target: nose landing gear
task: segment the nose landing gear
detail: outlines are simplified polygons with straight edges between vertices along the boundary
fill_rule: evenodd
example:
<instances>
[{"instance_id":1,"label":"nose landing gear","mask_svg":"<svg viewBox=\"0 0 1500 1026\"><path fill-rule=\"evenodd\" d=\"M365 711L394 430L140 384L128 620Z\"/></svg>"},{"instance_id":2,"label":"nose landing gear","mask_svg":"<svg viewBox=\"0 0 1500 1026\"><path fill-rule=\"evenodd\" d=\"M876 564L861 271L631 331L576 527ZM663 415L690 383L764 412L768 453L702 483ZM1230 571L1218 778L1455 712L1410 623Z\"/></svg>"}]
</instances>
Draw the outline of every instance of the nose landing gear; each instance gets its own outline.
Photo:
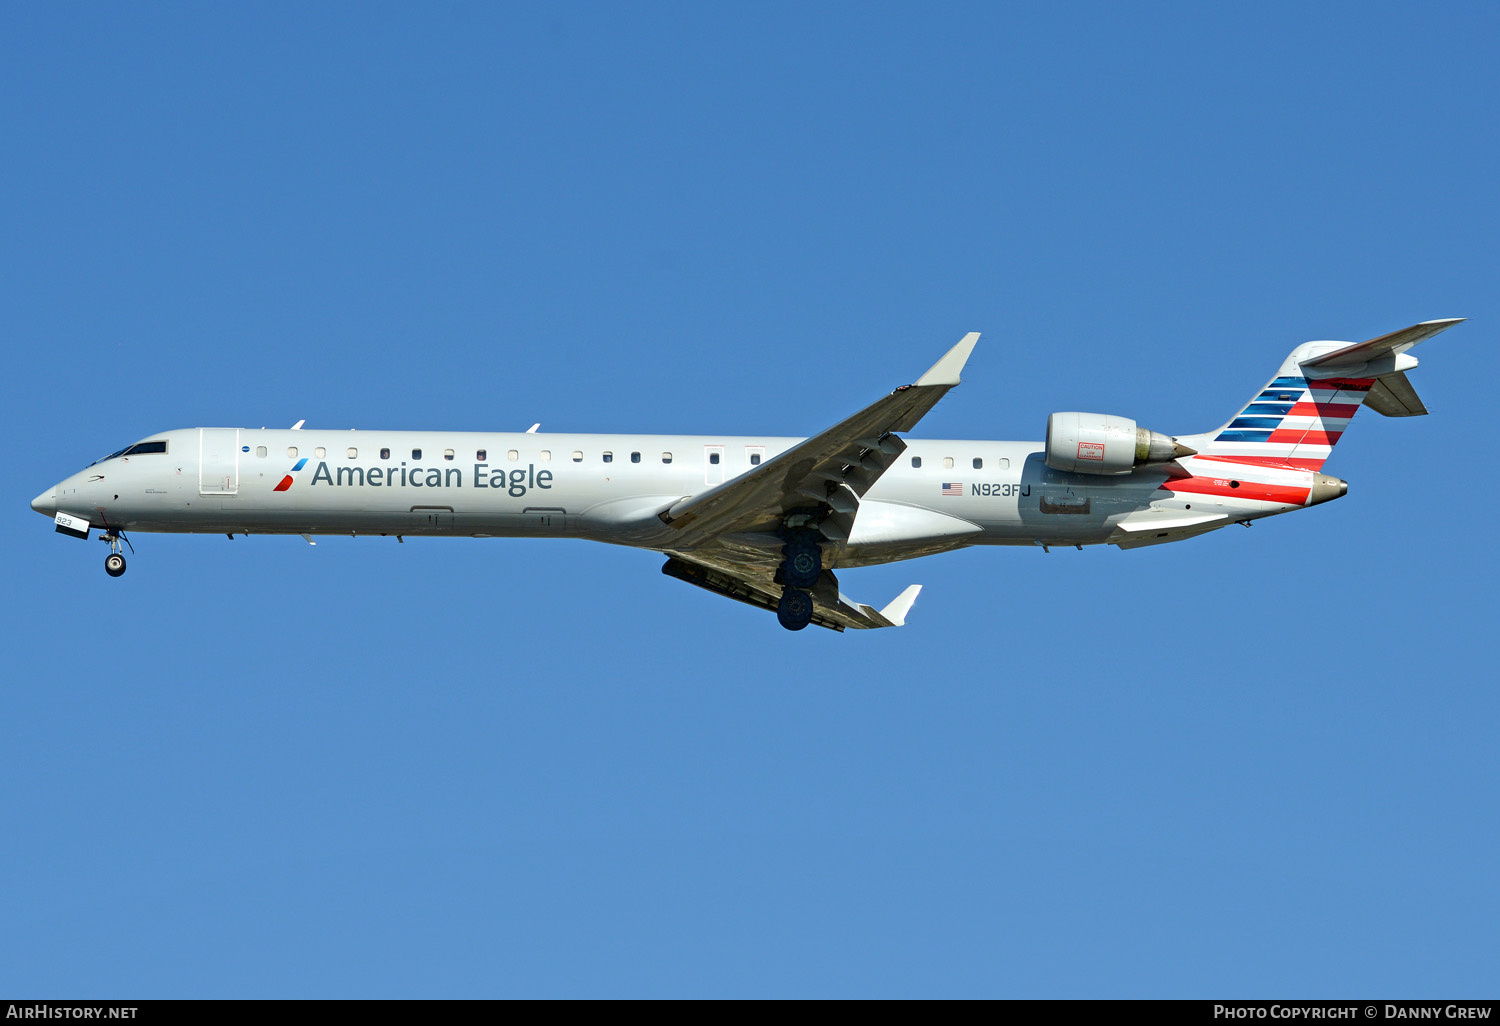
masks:
<instances>
[{"instance_id":1,"label":"nose landing gear","mask_svg":"<svg viewBox=\"0 0 1500 1026\"><path fill-rule=\"evenodd\" d=\"M115 530L109 530L101 536L101 540L109 544L111 551L105 561L105 569L107 574L112 577L119 577L126 571L126 561L121 551L121 543L122 537L126 545L130 545L128 538L124 538L123 534ZM133 545L130 546L133 555Z\"/></svg>"}]
</instances>

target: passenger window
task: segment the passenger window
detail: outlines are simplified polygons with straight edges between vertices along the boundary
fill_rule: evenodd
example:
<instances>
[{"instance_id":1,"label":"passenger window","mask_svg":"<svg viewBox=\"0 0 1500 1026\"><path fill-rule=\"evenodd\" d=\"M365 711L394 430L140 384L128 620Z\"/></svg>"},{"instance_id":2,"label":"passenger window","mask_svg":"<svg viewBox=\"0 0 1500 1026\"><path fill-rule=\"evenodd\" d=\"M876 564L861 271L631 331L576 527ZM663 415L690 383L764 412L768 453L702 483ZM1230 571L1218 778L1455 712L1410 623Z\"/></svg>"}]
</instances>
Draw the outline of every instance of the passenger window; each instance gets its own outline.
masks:
<instances>
[{"instance_id":1,"label":"passenger window","mask_svg":"<svg viewBox=\"0 0 1500 1026\"><path fill-rule=\"evenodd\" d=\"M671 452L662 452L662 462L665 464L671 464L673 457Z\"/></svg>"},{"instance_id":2,"label":"passenger window","mask_svg":"<svg viewBox=\"0 0 1500 1026\"><path fill-rule=\"evenodd\" d=\"M760 465L763 456L759 453L752 453L750 457L750 462L751 466Z\"/></svg>"},{"instance_id":3,"label":"passenger window","mask_svg":"<svg viewBox=\"0 0 1500 1026\"><path fill-rule=\"evenodd\" d=\"M411 456L412 460L420 460L422 456L422 451L420 448L416 448L411 451Z\"/></svg>"},{"instance_id":4,"label":"passenger window","mask_svg":"<svg viewBox=\"0 0 1500 1026\"><path fill-rule=\"evenodd\" d=\"M583 453L580 451L574 451L572 454L572 458L573 462L583 462Z\"/></svg>"},{"instance_id":5,"label":"passenger window","mask_svg":"<svg viewBox=\"0 0 1500 1026\"><path fill-rule=\"evenodd\" d=\"M444 459L450 461L454 460L455 456L455 453L453 449L444 449Z\"/></svg>"},{"instance_id":6,"label":"passenger window","mask_svg":"<svg viewBox=\"0 0 1500 1026\"><path fill-rule=\"evenodd\" d=\"M709 454L709 463L712 465L718 465L720 462L720 455L717 451Z\"/></svg>"},{"instance_id":7,"label":"passenger window","mask_svg":"<svg viewBox=\"0 0 1500 1026\"><path fill-rule=\"evenodd\" d=\"M476 452L476 460L481 463L487 462L487 449L478 449Z\"/></svg>"},{"instance_id":8,"label":"passenger window","mask_svg":"<svg viewBox=\"0 0 1500 1026\"><path fill-rule=\"evenodd\" d=\"M268 452L267 447L262 445L256 447L256 456L262 458L266 457Z\"/></svg>"},{"instance_id":9,"label":"passenger window","mask_svg":"<svg viewBox=\"0 0 1500 1026\"><path fill-rule=\"evenodd\" d=\"M296 458L298 454L298 448L294 446L289 446L286 451L287 458Z\"/></svg>"},{"instance_id":10,"label":"passenger window","mask_svg":"<svg viewBox=\"0 0 1500 1026\"><path fill-rule=\"evenodd\" d=\"M352 459L356 459L358 454L357 452L357 448L353 447L349 447L347 450L347 458Z\"/></svg>"},{"instance_id":11,"label":"passenger window","mask_svg":"<svg viewBox=\"0 0 1500 1026\"><path fill-rule=\"evenodd\" d=\"M514 462L518 460L519 456L518 450L513 449L508 451L507 458L509 461Z\"/></svg>"},{"instance_id":12,"label":"passenger window","mask_svg":"<svg viewBox=\"0 0 1500 1026\"><path fill-rule=\"evenodd\" d=\"M602 461L605 463L612 463L613 456L612 452L607 451L602 454Z\"/></svg>"},{"instance_id":13,"label":"passenger window","mask_svg":"<svg viewBox=\"0 0 1500 1026\"><path fill-rule=\"evenodd\" d=\"M983 465L983 459L977 457L973 459L972 464L974 469L982 469Z\"/></svg>"},{"instance_id":14,"label":"passenger window","mask_svg":"<svg viewBox=\"0 0 1500 1026\"><path fill-rule=\"evenodd\" d=\"M380 448L380 458L383 460L387 460L390 458L390 454L391 450L388 448Z\"/></svg>"},{"instance_id":15,"label":"passenger window","mask_svg":"<svg viewBox=\"0 0 1500 1026\"><path fill-rule=\"evenodd\" d=\"M1008 469L1009 465L1009 461L1008 458L1000 458L995 461L996 468L1001 469Z\"/></svg>"},{"instance_id":16,"label":"passenger window","mask_svg":"<svg viewBox=\"0 0 1500 1026\"><path fill-rule=\"evenodd\" d=\"M550 450L541 450L538 457L543 461L550 461L551 457L551 453Z\"/></svg>"},{"instance_id":17,"label":"passenger window","mask_svg":"<svg viewBox=\"0 0 1500 1026\"><path fill-rule=\"evenodd\" d=\"M637 451L631 453L631 462L637 464L641 461L641 453Z\"/></svg>"},{"instance_id":18,"label":"passenger window","mask_svg":"<svg viewBox=\"0 0 1500 1026\"><path fill-rule=\"evenodd\" d=\"M911 466L914 468L920 468L922 465L922 458L919 456L913 456L911 459Z\"/></svg>"},{"instance_id":19,"label":"passenger window","mask_svg":"<svg viewBox=\"0 0 1500 1026\"><path fill-rule=\"evenodd\" d=\"M321 459L326 457L326 451L325 447L319 446L314 449L315 457Z\"/></svg>"},{"instance_id":20,"label":"passenger window","mask_svg":"<svg viewBox=\"0 0 1500 1026\"><path fill-rule=\"evenodd\" d=\"M943 460L943 465L945 469L952 469L954 466L954 459L951 457L945 457Z\"/></svg>"}]
</instances>

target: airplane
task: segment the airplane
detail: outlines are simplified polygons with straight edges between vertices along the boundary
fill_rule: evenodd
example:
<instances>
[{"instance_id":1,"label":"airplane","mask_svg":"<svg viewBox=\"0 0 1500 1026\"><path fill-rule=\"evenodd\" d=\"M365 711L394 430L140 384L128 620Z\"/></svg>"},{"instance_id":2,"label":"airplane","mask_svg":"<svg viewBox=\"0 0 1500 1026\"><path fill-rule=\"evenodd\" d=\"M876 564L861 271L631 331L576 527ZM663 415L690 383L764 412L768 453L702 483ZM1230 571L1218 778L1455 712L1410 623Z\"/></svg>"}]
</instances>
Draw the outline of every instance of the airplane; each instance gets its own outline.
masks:
<instances>
[{"instance_id":1,"label":"airplane","mask_svg":"<svg viewBox=\"0 0 1500 1026\"><path fill-rule=\"evenodd\" d=\"M926 440L903 438L955 386L980 334L969 332L922 376L811 438L590 434L438 432L286 429L196 428L160 432L110 454L37 496L30 506L55 520L55 531L85 540L95 528L110 548L105 572L123 575L128 531L239 534L349 535L579 538L653 550L666 556L663 574L777 614L780 625L794 632L812 624L837 631L902 626L921 588L914 584L880 609L845 597L835 572L978 545L1073 546L1112 544L1124 550L1171 542L1340 498L1348 484L1320 470L1361 405L1396 418L1428 413L1406 376L1418 363L1407 350L1464 319L1431 320L1360 343L1313 341L1295 347L1270 381L1220 429L1169 437L1120 416L1075 412L1052 413L1043 442Z\"/></svg>"}]
</instances>

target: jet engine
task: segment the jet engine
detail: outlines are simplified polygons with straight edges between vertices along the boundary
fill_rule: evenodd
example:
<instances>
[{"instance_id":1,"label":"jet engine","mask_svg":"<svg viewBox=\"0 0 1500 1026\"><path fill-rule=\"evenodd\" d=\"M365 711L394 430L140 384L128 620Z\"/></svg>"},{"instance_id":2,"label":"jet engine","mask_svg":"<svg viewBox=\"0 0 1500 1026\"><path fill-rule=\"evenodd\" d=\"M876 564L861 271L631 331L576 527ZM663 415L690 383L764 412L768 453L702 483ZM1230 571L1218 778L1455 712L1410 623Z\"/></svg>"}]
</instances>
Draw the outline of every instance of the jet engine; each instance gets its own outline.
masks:
<instances>
[{"instance_id":1,"label":"jet engine","mask_svg":"<svg viewBox=\"0 0 1500 1026\"><path fill-rule=\"evenodd\" d=\"M1049 415L1046 439L1046 465L1054 470L1100 475L1123 474L1146 465L1166 463L1184 456L1194 455L1196 451L1165 435L1137 426L1135 421L1117 416L1075 412L1060 412Z\"/></svg>"}]
</instances>

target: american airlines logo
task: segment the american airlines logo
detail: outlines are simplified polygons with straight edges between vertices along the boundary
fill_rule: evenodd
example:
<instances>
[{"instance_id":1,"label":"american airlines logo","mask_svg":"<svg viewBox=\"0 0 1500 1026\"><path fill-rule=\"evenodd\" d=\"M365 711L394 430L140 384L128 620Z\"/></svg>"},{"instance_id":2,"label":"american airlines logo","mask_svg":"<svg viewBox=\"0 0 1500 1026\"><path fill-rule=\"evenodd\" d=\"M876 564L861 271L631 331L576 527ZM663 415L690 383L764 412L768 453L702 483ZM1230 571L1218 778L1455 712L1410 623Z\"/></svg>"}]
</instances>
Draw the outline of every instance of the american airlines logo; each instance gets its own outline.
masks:
<instances>
[{"instance_id":1,"label":"american airlines logo","mask_svg":"<svg viewBox=\"0 0 1500 1026\"><path fill-rule=\"evenodd\" d=\"M302 470L308 461L307 458L301 458L295 465L289 473L277 484L273 490L279 492L287 491L291 487L294 482L292 475Z\"/></svg>"},{"instance_id":2,"label":"american airlines logo","mask_svg":"<svg viewBox=\"0 0 1500 1026\"><path fill-rule=\"evenodd\" d=\"M404 462L399 466L375 467L341 466L332 471L326 462L319 462L307 486L358 487L452 488L465 488L465 472L462 468L407 467ZM537 470L534 464L509 469L491 468L486 464L474 464L470 487L482 489L502 489L512 497L520 498L533 489L548 490L553 486L553 472L545 469ZM279 492L287 491L294 483L294 475L310 461L303 457L273 490Z\"/></svg>"}]
</instances>

